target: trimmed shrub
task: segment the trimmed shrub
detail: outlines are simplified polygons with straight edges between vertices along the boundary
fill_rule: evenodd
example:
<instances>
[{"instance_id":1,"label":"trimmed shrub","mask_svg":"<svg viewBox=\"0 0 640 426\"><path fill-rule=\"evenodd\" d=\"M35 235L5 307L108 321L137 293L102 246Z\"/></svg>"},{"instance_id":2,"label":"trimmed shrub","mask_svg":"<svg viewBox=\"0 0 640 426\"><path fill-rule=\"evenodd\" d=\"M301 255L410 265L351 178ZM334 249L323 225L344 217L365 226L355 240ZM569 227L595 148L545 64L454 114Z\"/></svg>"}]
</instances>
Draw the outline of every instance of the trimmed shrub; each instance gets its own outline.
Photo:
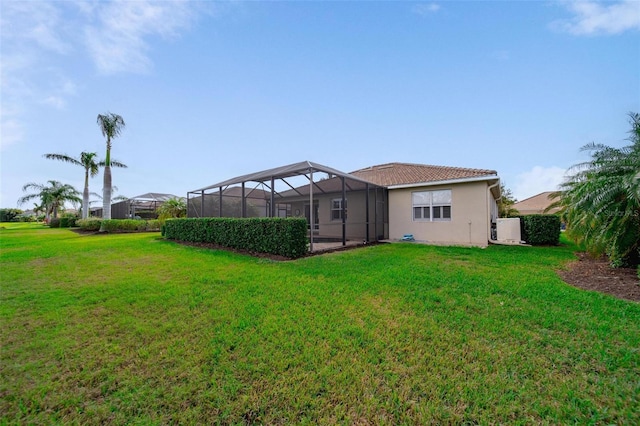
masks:
<instances>
[{"instance_id":1,"label":"trimmed shrub","mask_svg":"<svg viewBox=\"0 0 640 426\"><path fill-rule=\"evenodd\" d=\"M167 220L164 225L164 238L190 242L201 242L217 244L231 248L263 253L268 253L293 258L302 257L307 251L307 223L305 218L188 218Z\"/></svg>"},{"instance_id":2,"label":"trimmed shrub","mask_svg":"<svg viewBox=\"0 0 640 426\"><path fill-rule=\"evenodd\" d=\"M147 221L143 220L127 219L113 219L109 220L105 220L104 231L108 233L127 232L135 232L158 231L160 230L160 222L157 220L151 220ZM85 219L77 220L77 226L86 231L99 231L102 225L103 220L98 218L91 218L89 219Z\"/></svg>"},{"instance_id":3,"label":"trimmed shrub","mask_svg":"<svg viewBox=\"0 0 640 426\"><path fill-rule=\"evenodd\" d=\"M19 209L3 208L1 209L0 210L0 222L8 222L19 221L19 220L18 216L24 213L23 212L23 211Z\"/></svg>"},{"instance_id":4,"label":"trimmed shrub","mask_svg":"<svg viewBox=\"0 0 640 426\"><path fill-rule=\"evenodd\" d=\"M60 218L51 218L49 221L49 227L52 228L60 228L61 220Z\"/></svg>"},{"instance_id":5,"label":"trimmed shrub","mask_svg":"<svg viewBox=\"0 0 640 426\"><path fill-rule=\"evenodd\" d=\"M60 223L60 227L63 228L74 227L76 226L76 222L78 219L76 215L74 214L68 213L64 213L60 218L61 222Z\"/></svg>"},{"instance_id":6,"label":"trimmed shrub","mask_svg":"<svg viewBox=\"0 0 640 426\"><path fill-rule=\"evenodd\" d=\"M127 219L112 219L108 220L102 220L102 229L106 232L110 233L115 232L139 232L147 230L147 223L145 220Z\"/></svg>"},{"instance_id":7,"label":"trimmed shrub","mask_svg":"<svg viewBox=\"0 0 640 426\"><path fill-rule=\"evenodd\" d=\"M152 219L154 220L148 220L146 230L149 231L160 231L161 229L161 221L157 219Z\"/></svg>"},{"instance_id":8,"label":"trimmed shrub","mask_svg":"<svg viewBox=\"0 0 640 426\"><path fill-rule=\"evenodd\" d=\"M527 216L520 216L521 222L522 239L532 245L557 245L559 241L561 229L561 224L560 217L556 215L525 215Z\"/></svg>"},{"instance_id":9,"label":"trimmed shrub","mask_svg":"<svg viewBox=\"0 0 640 426\"><path fill-rule=\"evenodd\" d=\"M79 226L82 230L87 231L97 231L100 229L101 225L102 219L92 218L89 218L85 219L81 219L76 222L77 226Z\"/></svg>"},{"instance_id":10,"label":"trimmed shrub","mask_svg":"<svg viewBox=\"0 0 640 426\"><path fill-rule=\"evenodd\" d=\"M60 228L68 228L76 225L76 219L73 217L61 217L60 220Z\"/></svg>"},{"instance_id":11,"label":"trimmed shrub","mask_svg":"<svg viewBox=\"0 0 640 426\"><path fill-rule=\"evenodd\" d=\"M92 218L94 219L84 219L76 221L78 225L82 230L89 231L99 231L104 221L104 231L108 233L129 232L135 232L160 231L160 222L157 220L150 220L150 221L131 219L117 219L105 220Z\"/></svg>"}]
</instances>

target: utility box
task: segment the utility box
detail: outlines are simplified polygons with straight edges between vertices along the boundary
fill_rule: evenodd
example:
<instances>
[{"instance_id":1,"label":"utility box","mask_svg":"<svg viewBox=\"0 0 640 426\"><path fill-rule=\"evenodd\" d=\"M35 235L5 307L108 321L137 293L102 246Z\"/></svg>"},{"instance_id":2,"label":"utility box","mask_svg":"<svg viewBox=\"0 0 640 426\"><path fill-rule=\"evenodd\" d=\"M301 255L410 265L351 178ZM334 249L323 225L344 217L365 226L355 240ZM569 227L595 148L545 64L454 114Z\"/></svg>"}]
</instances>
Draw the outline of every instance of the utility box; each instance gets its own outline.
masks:
<instances>
[{"instance_id":1,"label":"utility box","mask_svg":"<svg viewBox=\"0 0 640 426\"><path fill-rule=\"evenodd\" d=\"M517 244L521 242L521 237L520 218L498 218L496 225L497 238L498 242L513 243Z\"/></svg>"}]
</instances>

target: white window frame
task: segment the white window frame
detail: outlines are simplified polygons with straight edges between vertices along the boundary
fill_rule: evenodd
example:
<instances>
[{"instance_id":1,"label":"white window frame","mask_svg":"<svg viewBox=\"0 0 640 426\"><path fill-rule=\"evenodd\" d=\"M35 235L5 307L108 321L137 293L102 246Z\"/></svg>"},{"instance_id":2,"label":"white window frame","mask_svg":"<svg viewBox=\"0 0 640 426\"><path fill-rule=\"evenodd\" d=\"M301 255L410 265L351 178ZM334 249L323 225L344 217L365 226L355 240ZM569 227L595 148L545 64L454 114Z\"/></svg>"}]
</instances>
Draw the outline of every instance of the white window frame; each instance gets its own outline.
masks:
<instances>
[{"instance_id":1,"label":"white window frame","mask_svg":"<svg viewBox=\"0 0 640 426\"><path fill-rule=\"evenodd\" d=\"M448 222L452 220L452 191L448 189L439 190L417 191L412 192L412 220L418 222ZM449 201L442 201L434 200L434 196L443 196ZM419 212L419 217L415 214Z\"/></svg>"},{"instance_id":2,"label":"white window frame","mask_svg":"<svg viewBox=\"0 0 640 426\"><path fill-rule=\"evenodd\" d=\"M333 221L342 220L342 198L331 199L331 220ZM345 214L345 221L348 216L347 213L348 202L347 204L347 200L345 197L345 210L344 208ZM338 213L335 216L334 213Z\"/></svg>"}]
</instances>

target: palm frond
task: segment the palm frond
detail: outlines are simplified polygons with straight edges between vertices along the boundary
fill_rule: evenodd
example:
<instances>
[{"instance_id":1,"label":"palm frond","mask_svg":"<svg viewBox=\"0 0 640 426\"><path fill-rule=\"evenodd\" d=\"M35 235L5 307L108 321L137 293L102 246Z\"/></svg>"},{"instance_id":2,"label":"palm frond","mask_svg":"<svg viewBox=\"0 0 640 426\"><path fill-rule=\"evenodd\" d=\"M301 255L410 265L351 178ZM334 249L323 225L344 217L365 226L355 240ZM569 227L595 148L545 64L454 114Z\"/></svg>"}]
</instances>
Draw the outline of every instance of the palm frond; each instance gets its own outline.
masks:
<instances>
[{"instance_id":1,"label":"palm frond","mask_svg":"<svg viewBox=\"0 0 640 426\"><path fill-rule=\"evenodd\" d=\"M125 123L123 119L120 115L108 112L104 114L99 114L97 117L97 123L99 124L102 134L109 139L116 137L119 135L125 126Z\"/></svg>"},{"instance_id":2,"label":"palm frond","mask_svg":"<svg viewBox=\"0 0 640 426\"><path fill-rule=\"evenodd\" d=\"M123 168L127 168L129 167L125 164L117 160L111 159L110 162L110 166L113 167ZM101 161L97 164L101 167L107 166L105 161Z\"/></svg>"},{"instance_id":3,"label":"palm frond","mask_svg":"<svg viewBox=\"0 0 640 426\"><path fill-rule=\"evenodd\" d=\"M79 165L82 166L82 163L77 159L73 157L63 154L49 153L51 154L45 154L43 155L45 158L60 161L67 162L75 165Z\"/></svg>"},{"instance_id":4,"label":"palm frond","mask_svg":"<svg viewBox=\"0 0 640 426\"><path fill-rule=\"evenodd\" d=\"M591 159L573 166L568 180L562 183L559 190L550 196L555 200L551 206L560 208L572 236L577 240L586 244L591 252L609 255L612 262L619 264L624 263L625 259L637 252L640 239L640 114L630 114L632 130L630 139L634 145L618 148L614 148L601 144L592 143L585 145L582 150L591 152Z\"/></svg>"}]
</instances>

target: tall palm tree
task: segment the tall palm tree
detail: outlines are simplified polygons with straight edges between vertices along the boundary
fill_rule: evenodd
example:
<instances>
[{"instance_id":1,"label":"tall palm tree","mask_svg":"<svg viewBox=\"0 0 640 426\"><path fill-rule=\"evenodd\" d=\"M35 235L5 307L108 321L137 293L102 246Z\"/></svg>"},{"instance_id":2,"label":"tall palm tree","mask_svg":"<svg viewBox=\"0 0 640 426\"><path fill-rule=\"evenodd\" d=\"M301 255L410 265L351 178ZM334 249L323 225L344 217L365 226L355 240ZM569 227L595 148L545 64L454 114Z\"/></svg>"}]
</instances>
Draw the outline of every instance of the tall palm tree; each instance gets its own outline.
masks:
<instances>
[{"instance_id":1,"label":"tall palm tree","mask_svg":"<svg viewBox=\"0 0 640 426\"><path fill-rule=\"evenodd\" d=\"M42 207L44 205L47 221L52 214L53 218L57 218L58 209L64 205L65 201L81 202L80 193L72 186L68 184L63 184L59 181L51 180L47 184L29 183L25 184L22 189L26 192L27 190L32 189L37 191L22 197L18 200L18 204L23 204L33 199L40 199Z\"/></svg>"},{"instance_id":2,"label":"tall palm tree","mask_svg":"<svg viewBox=\"0 0 640 426\"><path fill-rule=\"evenodd\" d=\"M66 162L83 167L85 170L82 206L82 218L85 219L88 217L89 207L89 178L94 177L98 174L99 168L105 166L105 161L97 161L97 153L81 152L79 159L65 154L45 154L44 157L50 159ZM111 160L111 166L116 167L126 168L126 165L116 160Z\"/></svg>"},{"instance_id":3,"label":"tall palm tree","mask_svg":"<svg viewBox=\"0 0 640 426\"><path fill-rule=\"evenodd\" d=\"M113 186L111 191L112 197L111 201L114 203L117 202L126 201L129 199L127 196L121 195L114 196L114 194L118 191L118 187L117 186ZM98 198L100 200L97 200L89 201L89 205L99 202L101 203L103 199L102 195L99 194L91 191L90 195ZM113 165L113 160L112 163Z\"/></svg>"},{"instance_id":4,"label":"tall palm tree","mask_svg":"<svg viewBox=\"0 0 640 426\"><path fill-rule=\"evenodd\" d=\"M572 167L573 175L551 196L559 200L549 207L559 206L572 236L577 240L586 244L589 250L596 254L607 254L614 266L630 265L637 264L640 259L640 114L630 113L631 135L629 139L633 144L622 148L615 148L600 144L591 143L581 149L591 152L591 160Z\"/></svg>"},{"instance_id":5,"label":"tall palm tree","mask_svg":"<svg viewBox=\"0 0 640 426\"><path fill-rule=\"evenodd\" d=\"M102 133L106 138L106 154L104 162L103 201L103 219L111 219L111 193L112 189L111 160L111 140L119 135L125 127L125 122L121 116L113 113L106 113L97 115L97 122L100 127Z\"/></svg>"}]
</instances>

